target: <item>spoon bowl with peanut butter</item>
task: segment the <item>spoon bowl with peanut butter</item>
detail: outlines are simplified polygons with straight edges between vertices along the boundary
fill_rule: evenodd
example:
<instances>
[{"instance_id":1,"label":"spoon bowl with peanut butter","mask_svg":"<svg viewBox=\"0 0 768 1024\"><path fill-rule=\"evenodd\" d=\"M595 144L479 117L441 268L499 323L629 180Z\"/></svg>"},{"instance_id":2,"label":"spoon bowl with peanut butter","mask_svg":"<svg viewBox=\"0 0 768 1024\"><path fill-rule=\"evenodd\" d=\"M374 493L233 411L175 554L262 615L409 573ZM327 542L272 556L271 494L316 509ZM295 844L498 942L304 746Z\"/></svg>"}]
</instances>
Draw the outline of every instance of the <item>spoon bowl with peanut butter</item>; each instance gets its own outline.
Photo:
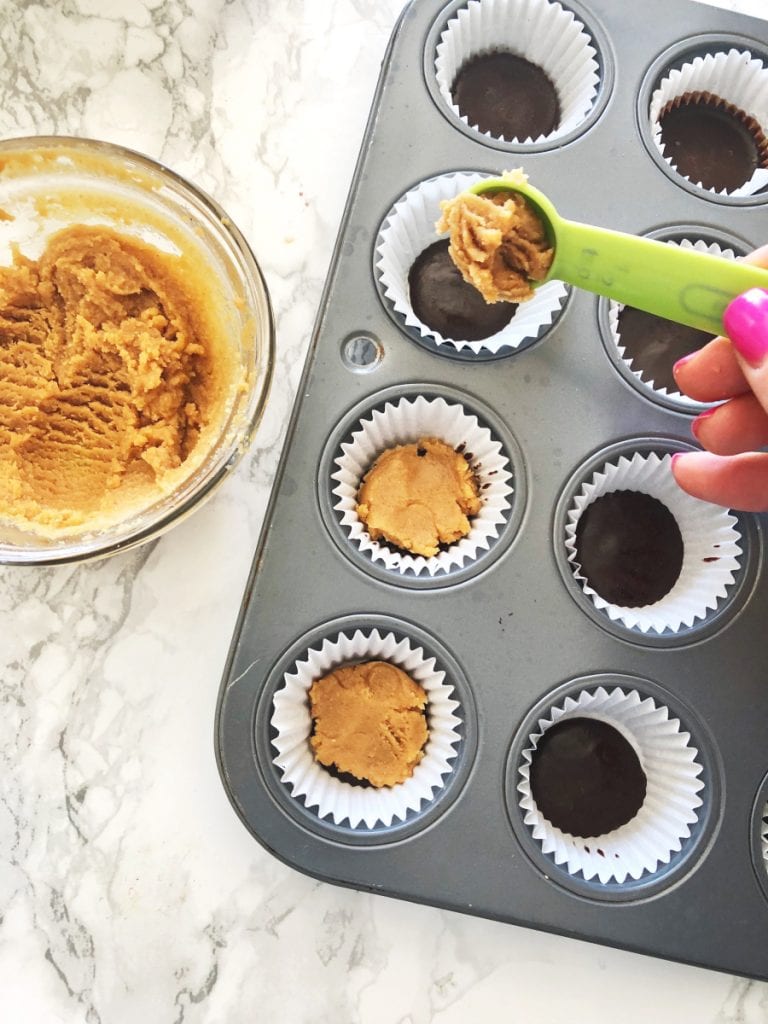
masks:
<instances>
[{"instance_id":1,"label":"spoon bowl with peanut butter","mask_svg":"<svg viewBox=\"0 0 768 1024\"><path fill-rule=\"evenodd\" d=\"M445 203L436 230L450 232L452 258L466 279L477 287L488 301L525 301L539 285L557 279L657 316L714 334L723 334L722 313L736 296L754 287L768 289L768 270L740 261L562 218L549 198L529 183L521 171L511 171L498 178L486 179Z\"/></svg>"}]
</instances>

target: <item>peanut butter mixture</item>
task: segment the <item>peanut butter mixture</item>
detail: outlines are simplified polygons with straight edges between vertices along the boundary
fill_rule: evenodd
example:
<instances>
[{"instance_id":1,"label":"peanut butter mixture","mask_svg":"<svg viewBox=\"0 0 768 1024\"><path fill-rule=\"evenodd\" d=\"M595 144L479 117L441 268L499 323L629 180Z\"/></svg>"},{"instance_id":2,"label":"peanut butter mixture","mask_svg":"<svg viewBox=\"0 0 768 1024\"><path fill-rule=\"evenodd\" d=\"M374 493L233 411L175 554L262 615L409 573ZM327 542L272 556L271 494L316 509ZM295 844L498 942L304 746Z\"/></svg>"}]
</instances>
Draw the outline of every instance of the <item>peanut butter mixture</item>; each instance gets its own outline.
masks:
<instances>
[{"instance_id":1,"label":"peanut butter mixture","mask_svg":"<svg viewBox=\"0 0 768 1024\"><path fill-rule=\"evenodd\" d=\"M478 195L468 191L441 203L442 215L435 228L440 233L448 232L450 237L449 253L465 280L479 290L488 304L502 301L519 302L532 298L534 291L530 281L543 281L551 265L554 255L541 220L521 194L504 190L492 194ZM506 174L511 184L527 180L521 171Z\"/></svg>"},{"instance_id":2,"label":"peanut butter mixture","mask_svg":"<svg viewBox=\"0 0 768 1024\"><path fill-rule=\"evenodd\" d=\"M412 553L429 557L438 554L440 544L453 544L471 531L469 517L478 514L481 505L476 479L465 457L446 443L436 438L420 438L417 442L385 450L377 459L364 478L358 496L357 514L366 525L372 540L383 538L392 544Z\"/></svg>"},{"instance_id":3,"label":"peanut butter mixture","mask_svg":"<svg viewBox=\"0 0 768 1024\"><path fill-rule=\"evenodd\" d=\"M313 683L309 693L311 713L314 723L311 745L319 762L377 787L392 786L405 781L422 758L428 734L424 709L427 703L427 696L423 688L396 666L388 662L371 661L351 666L341 667Z\"/></svg>"},{"instance_id":4,"label":"peanut butter mixture","mask_svg":"<svg viewBox=\"0 0 768 1024\"><path fill-rule=\"evenodd\" d=\"M106 228L75 225L53 235L39 260L33 261L16 252L11 266L0 268L0 517L24 527L50 532L106 523L127 506L159 496L179 478L232 387L232 368L207 321L206 303L182 259Z\"/></svg>"}]
</instances>

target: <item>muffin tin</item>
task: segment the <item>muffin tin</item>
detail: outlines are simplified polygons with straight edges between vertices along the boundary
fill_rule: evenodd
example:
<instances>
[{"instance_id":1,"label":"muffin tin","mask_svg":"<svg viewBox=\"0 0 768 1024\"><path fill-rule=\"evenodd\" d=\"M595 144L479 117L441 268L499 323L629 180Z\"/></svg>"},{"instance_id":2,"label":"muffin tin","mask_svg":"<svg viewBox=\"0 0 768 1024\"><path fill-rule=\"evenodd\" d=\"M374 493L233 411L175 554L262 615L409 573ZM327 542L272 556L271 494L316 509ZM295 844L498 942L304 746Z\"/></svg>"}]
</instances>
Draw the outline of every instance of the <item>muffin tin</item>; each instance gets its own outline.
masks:
<instances>
[{"instance_id":1,"label":"muffin tin","mask_svg":"<svg viewBox=\"0 0 768 1024\"><path fill-rule=\"evenodd\" d=\"M661 464L670 453L691 448L690 421L699 408L646 386L621 357L611 332L609 302L569 289L557 314L518 345L447 345L409 322L382 285L380 237L400 199L424 182L454 174L492 174L520 165L565 217L674 241L686 239L743 254L768 239L768 193L758 186L748 195L717 195L676 174L656 145L647 115L654 90L670 70L708 54L736 49L768 64L767 24L682 0L648 0L641 44L634 12L610 0L566 4L591 39L599 81L581 121L557 137L516 144L479 134L446 105L435 73L435 53L448 23L467 3L419 0L405 8L388 49L275 484L220 690L215 731L219 768L229 799L251 834L286 863L323 880L768 980L768 723L763 636L768 593L763 552L764 516L717 513L712 531L726 531L733 546L700 556L716 568L712 600L668 623L614 615L585 593L565 544L575 495L607 464ZM448 737L432 770L403 798L341 783L330 793L323 771L306 759L309 720L302 694L313 671L384 651L432 679L431 735ZM444 430L447 414L480 476L490 457L504 477L492 525L476 546L454 558L405 559L367 542L353 511L360 437L414 439L432 415ZM525 788L531 748L558 717L593 714L677 767L654 775L654 818L648 828L577 841L541 826Z\"/></svg>"}]
</instances>

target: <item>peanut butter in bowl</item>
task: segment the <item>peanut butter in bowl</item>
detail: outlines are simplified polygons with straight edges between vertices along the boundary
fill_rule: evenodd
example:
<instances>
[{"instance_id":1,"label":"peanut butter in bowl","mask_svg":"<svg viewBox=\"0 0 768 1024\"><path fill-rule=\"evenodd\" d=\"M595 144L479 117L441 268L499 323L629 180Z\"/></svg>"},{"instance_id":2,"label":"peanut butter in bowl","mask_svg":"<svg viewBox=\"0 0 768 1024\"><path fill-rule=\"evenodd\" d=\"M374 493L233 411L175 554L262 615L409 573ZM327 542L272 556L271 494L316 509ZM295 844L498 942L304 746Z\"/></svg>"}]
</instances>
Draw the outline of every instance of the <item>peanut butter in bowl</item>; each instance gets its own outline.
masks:
<instances>
[{"instance_id":1,"label":"peanut butter in bowl","mask_svg":"<svg viewBox=\"0 0 768 1024\"><path fill-rule=\"evenodd\" d=\"M156 535L200 502L243 451L264 405L272 364L272 320L265 288L248 246L212 201L146 158L97 143L68 140L29 150L18 139L16 157L0 152L0 326L0 537L0 561L57 561L94 555Z\"/></svg>"}]
</instances>

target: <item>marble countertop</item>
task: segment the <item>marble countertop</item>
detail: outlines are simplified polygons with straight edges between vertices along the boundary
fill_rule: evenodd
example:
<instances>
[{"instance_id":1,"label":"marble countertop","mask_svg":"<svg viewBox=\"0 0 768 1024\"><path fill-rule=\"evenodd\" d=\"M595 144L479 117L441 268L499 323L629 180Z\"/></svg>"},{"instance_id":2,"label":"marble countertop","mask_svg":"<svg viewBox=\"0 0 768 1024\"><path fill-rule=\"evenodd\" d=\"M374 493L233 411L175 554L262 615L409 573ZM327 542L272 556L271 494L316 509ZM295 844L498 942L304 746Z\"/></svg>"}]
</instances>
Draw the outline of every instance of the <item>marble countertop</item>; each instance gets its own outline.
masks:
<instances>
[{"instance_id":1,"label":"marble countertop","mask_svg":"<svg viewBox=\"0 0 768 1024\"><path fill-rule=\"evenodd\" d=\"M278 321L278 363L268 411L252 449L210 503L157 542L91 565L34 570L0 569L0 1020L9 1024L86 1024L292 1022L450 1024L499 1019L565 1024L588 1019L626 1024L764 1024L768 1019L768 985L319 883L286 867L253 841L231 810L217 773L212 737L218 686L383 53L402 0L72 0L52 4L0 0L0 136L51 133L98 137L141 150L196 182L219 200L252 243L266 274ZM766 15L766 0L725 1L718 6Z\"/></svg>"}]
</instances>

